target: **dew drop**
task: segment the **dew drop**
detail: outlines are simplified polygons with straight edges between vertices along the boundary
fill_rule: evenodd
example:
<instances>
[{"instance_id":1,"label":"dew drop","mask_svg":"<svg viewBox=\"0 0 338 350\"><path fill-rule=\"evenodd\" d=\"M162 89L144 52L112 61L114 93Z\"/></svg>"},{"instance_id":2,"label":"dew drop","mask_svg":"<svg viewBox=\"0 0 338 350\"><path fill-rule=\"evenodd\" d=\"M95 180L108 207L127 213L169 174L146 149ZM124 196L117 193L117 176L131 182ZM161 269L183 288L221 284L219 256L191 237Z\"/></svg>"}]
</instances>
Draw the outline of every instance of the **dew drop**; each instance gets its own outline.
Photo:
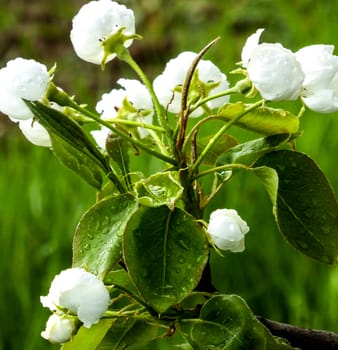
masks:
<instances>
[{"instance_id":1,"label":"dew drop","mask_svg":"<svg viewBox=\"0 0 338 350\"><path fill-rule=\"evenodd\" d=\"M185 260L184 257L179 257L178 260L179 263L182 264L186 261Z\"/></svg>"}]
</instances>

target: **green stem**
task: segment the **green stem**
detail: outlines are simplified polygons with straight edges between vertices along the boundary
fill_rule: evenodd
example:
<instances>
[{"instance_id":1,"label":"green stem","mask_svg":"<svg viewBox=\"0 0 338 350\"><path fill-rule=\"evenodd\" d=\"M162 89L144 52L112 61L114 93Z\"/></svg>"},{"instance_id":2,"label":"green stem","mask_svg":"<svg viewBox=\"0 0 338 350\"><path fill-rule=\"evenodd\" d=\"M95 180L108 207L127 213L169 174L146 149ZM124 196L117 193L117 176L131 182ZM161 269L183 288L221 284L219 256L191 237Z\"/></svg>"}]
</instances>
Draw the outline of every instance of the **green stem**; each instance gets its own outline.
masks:
<instances>
[{"instance_id":1,"label":"green stem","mask_svg":"<svg viewBox=\"0 0 338 350\"><path fill-rule=\"evenodd\" d=\"M208 96L200 100L194 105L190 108L190 113L191 113L201 106L210 101L221 97L236 93L238 93L238 91L237 87L233 87L233 88L223 91L213 95Z\"/></svg>"},{"instance_id":2,"label":"green stem","mask_svg":"<svg viewBox=\"0 0 338 350\"><path fill-rule=\"evenodd\" d=\"M163 161L173 165L176 165L176 161L173 159L146 146L145 144L138 140L132 138L127 134L112 125L108 122L102 119L95 114L78 105L74 102L72 106L72 107L90 118L94 120L98 123L108 128L115 133L128 142L150 154Z\"/></svg>"},{"instance_id":3,"label":"green stem","mask_svg":"<svg viewBox=\"0 0 338 350\"><path fill-rule=\"evenodd\" d=\"M151 124L134 121L117 118L114 118L110 119L106 119L107 122L111 122L115 124L119 124L131 126L136 127L140 127L146 129L152 130L164 133L165 132L164 128L154 125Z\"/></svg>"},{"instance_id":4,"label":"green stem","mask_svg":"<svg viewBox=\"0 0 338 350\"><path fill-rule=\"evenodd\" d=\"M140 67L130 54L128 50L126 49L119 55L119 59L123 60L126 63L132 68L139 77L146 87L151 95L155 110L156 113L158 117L160 125L167 131L168 135L170 135L170 128L168 123L166 119L162 108L151 83Z\"/></svg>"},{"instance_id":5,"label":"green stem","mask_svg":"<svg viewBox=\"0 0 338 350\"><path fill-rule=\"evenodd\" d=\"M265 102L265 100L261 100L246 108L243 112L236 117L225 124L211 139L207 145L203 150L199 156L196 161L192 166L191 170L191 174L194 174L197 170L199 166L204 159L207 154L217 142L219 139L225 132L227 130L234 124L242 117L249 112L255 109L261 105Z\"/></svg>"}]
</instances>

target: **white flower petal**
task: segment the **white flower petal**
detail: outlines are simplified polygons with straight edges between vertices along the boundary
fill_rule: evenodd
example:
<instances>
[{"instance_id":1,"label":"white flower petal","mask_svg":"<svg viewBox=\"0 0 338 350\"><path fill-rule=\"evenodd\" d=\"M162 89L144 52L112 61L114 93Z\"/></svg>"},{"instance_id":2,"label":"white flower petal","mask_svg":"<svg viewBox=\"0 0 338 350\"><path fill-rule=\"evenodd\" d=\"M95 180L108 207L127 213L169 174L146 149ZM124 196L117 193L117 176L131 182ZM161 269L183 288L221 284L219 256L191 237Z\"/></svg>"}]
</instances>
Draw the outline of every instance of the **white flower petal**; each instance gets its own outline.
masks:
<instances>
[{"instance_id":1,"label":"white flower petal","mask_svg":"<svg viewBox=\"0 0 338 350\"><path fill-rule=\"evenodd\" d=\"M19 127L22 132L27 139L32 143L38 146L47 147L51 148L50 147L52 146L50 137L48 132L41 124L36 121L34 121L29 119L27 120L21 120L19 123Z\"/></svg>"},{"instance_id":2,"label":"white flower petal","mask_svg":"<svg viewBox=\"0 0 338 350\"><path fill-rule=\"evenodd\" d=\"M256 32L248 37L244 46L243 47L241 55L242 63L242 67L246 67L255 48L258 46L261 34L263 33L264 29L258 29Z\"/></svg>"}]
</instances>

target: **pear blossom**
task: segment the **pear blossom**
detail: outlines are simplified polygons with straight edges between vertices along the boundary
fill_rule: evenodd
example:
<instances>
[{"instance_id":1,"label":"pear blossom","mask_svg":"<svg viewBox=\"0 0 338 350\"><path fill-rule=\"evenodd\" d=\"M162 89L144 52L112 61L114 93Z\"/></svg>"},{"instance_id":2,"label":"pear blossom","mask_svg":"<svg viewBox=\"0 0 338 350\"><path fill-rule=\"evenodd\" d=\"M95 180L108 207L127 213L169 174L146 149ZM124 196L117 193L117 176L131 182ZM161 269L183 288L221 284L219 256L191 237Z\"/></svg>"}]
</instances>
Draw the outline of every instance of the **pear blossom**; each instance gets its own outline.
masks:
<instances>
[{"instance_id":1,"label":"pear blossom","mask_svg":"<svg viewBox=\"0 0 338 350\"><path fill-rule=\"evenodd\" d=\"M96 1L91 1L83 6L72 20L72 28L70 36L76 54L83 60L96 64L101 64L110 61L116 57L116 52L109 52L107 57L104 46L104 41L113 35L122 35L122 41L121 46L128 47L132 44L132 38L135 33L135 20L133 11L118 3L110 0L100 0Z\"/></svg>"},{"instance_id":2,"label":"pear blossom","mask_svg":"<svg viewBox=\"0 0 338 350\"><path fill-rule=\"evenodd\" d=\"M20 129L24 135L27 139L28 140L35 145L45 147L52 147L51 140L51 139L48 132L39 122L35 121L32 119L29 119L25 120L21 120L18 124Z\"/></svg>"},{"instance_id":3,"label":"pear blossom","mask_svg":"<svg viewBox=\"0 0 338 350\"><path fill-rule=\"evenodd\" d=\"M46 324L46 329L41 332L41 336L52 343L64 343L68 342L71 338L72 334L74 333L76 324L74 318L64 315L60 316L56 314L52 314L49 318Z\"/></svg>"},{"instance_id":4,"label":"pear blossom","mask_svg":"<svg viewBox=\"0 0 338 350\"><path fill-rule=\"evenodd\" d=\"M47 296L41 296L40 299L43 306L48 308L52 311L67 309L78 316L79 320L83 323L86 328L90 328L94 324L96 324L107 309L110 302L110 298L108 290L100 279L94 275L80 268L71 268L63 271L53 279Z\"/></svg>"},{"instance_id":5,"label":"pear blossom","mask_svg":"<svg viewBox=\"0 0 338 350\"><path fill-rule=\"evenodd\" d=\"M0 79L1 83L0 88L0 111L8 116L14 121L29 119L34 116L23 100L36 101L41 99L46 94L50 79L46 66L32 59L26 59L19 57L8 62L6 66L0 70Z\"/></svg>"},{"instance_id":6,"label":"pear blossom","mask_svg":"<svg viewBox=\"0 0 338 350\"><path fill-rule=\"evenodd\" d=\"M333 45L326 45L318 44L304 47L296 52L296 58L300 63L305 75L303 86L302 100L307 107L315 111L323 113L330 113L338 110L338 56L333 55L334 47Z\"/></svg>"},{"instance_id":7,"label":"pear blossom","mask_svg":"<svg viewBox=\"0 0 338 350\"><path fill-rule=\"evenodd\" d=\"M297 61L296 56L292 51L284 47L279 43L263 43L259 44L259 39L264 29L259 29L247 39L242 51L242 64L247 70L249 78L264 99L273 101L288 100L293 100L298 99L302 91L302 84L304 79L304 75L300 63Z\"/></svg>"},{"instance_id":8,"label":"pear blossom","mask_svg":"<svg viewBox=\"0 0 338 350\"><path fill-rule=\"evenodd\" d=\"M109 93L103 94L101 99L96 106L96 110L100 113L103 120L109 120L111 121L119 116L136 121L151 124L154 113L152 99L146 87L140 81L131 79L125 79L121 78L116 82L123 88L119 89L112 89ZM95 130L91 132L98 145L103 149L105 149L105 143L109 133L112 132L108 128L103 126L100 130ZM148 133L145 128L138 128L138 131L141 138L145 137ZM126 101L129 106L124 106Z\"/></svg>"},{"instance_id":9,"label":"pear blossom","mask_svg":"<svg viewBox=\"0 0 338 350\"><path fill-rule=\"evenodd\" d=\"M211 213L209 222L207 230L211 239L215 246L222 250L229 250L233 252L240 252L244 251L245 247L244 239L249 230L247 223L239 216L236 210L232 209L217 209Z\"/></svg>"},{"instance_id":10,"label":"pear blossom","mask_svg":"<svg viewBox=\"0 0 338 350\"><path fill-rule=\"evenodd\" d=\"M156 77L153 83L153 86L160 103L172 113L179 113L181 106L181 94L182 86L185 80L188 71L197 54L193 52L188 51L180 53L176 58L171 59L167 64L162 74ZM197 66L198 77L201 82L207 86L211 84L207 91L205 91L205 96L201 95L201 89L195 89L196 91L190 91L188 99L196 94L201 98L221 92L229 88L229 84L226 75L221 72L218 67L208 60L200 60ZM223 96L205 103L210 109L214 109L223 105L229 101L229 96ZM203 108L200 107L190 114L193 117L201 116L204 112Z\"/></svg>"}]
</instances>

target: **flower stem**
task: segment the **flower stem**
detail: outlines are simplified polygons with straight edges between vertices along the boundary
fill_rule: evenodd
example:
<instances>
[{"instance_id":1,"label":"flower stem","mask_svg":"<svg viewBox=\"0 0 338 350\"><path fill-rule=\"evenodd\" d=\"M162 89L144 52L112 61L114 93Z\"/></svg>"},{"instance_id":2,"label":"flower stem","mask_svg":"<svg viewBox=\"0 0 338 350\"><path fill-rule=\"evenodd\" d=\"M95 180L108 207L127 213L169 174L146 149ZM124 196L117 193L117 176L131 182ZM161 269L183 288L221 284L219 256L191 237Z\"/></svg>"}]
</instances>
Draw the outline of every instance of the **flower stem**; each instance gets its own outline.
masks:
<instances>
[{"instance_id":1,"label":"flower stem","mask_svg":"<svg viewBox=\"0 0 338 350\"><path fill-rule=\"evenodd\" d=\"M98 123L108 128L115 133L128 142L150 154L156 157L157 158L162 160L167 163L174 165L176 165L176 161L173 159L164 154L158 152L148 147L142 142L136 139L130 137L130 136L119 129L115 127L110 123L102 119L95 114L82 107L78 105L74 102L74 106L73 104L72 107L85 115L94 120Z\"/></svg>"},{"instance_id":2,"label":"flower stem","mask_svg":"<svg viewBox=\"0 0 338 350\"><path fill-rule=\"evenodd\" d=\"M140 67L130 54L128 50L124 50L118 57L130 66L135 72L137 74L148 90L152 98L153 103L154 105L155 111L158 117L159 123L167 132L169 136L171 132L170 128L165 116L162 108L151 83L148 78Z\"/></svg>"}]
</instances>

